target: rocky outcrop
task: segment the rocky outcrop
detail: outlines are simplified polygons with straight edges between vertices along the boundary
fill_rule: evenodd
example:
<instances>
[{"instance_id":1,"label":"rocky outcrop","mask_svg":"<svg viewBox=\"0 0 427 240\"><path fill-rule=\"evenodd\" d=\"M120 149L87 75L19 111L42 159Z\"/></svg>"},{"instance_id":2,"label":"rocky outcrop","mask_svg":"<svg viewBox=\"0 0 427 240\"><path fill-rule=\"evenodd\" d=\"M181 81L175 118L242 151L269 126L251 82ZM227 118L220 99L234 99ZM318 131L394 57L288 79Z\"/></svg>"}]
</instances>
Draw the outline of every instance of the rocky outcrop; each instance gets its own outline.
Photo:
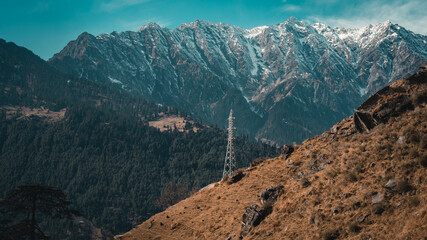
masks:
<instances>
[{"instance_id":1,"label":"rocky outcrop","mask_svg":"<svg viewBox=\"0 0 427 240\"><path fill-rule=\"evenodd\" d=\"M391 117L397 117L408 110L412 110L417 106L425 102L427 98L427 92L424 85L427 81L427 70L420 69L421 71L407 78L400 82L387 86L375 94L359 106L359 107L354 114L354 124L356 129L360 132L368 132L376 126L382 123L386 123Z\"/></svg>"},{"instance_id":2,"label":"rocky outcrop","mask_svg":"<svg viewBox=\"0 0 427 240\"><path fill-rule=\"evenodd\" d=\"M263 214L262 213L262 209L257 205L253 205L249 207L248 207L245 212L242 219L242 227L241 236L246 236L252 228L258 225L259 224Z\"/></svg>"},{"instance_id":3,"label":"rocky outcrop","mask_svg":"<svg viewBox=\"0 0 427 240\"><path fill-rule=\"evenodd\" d=\"M243 170L243 169L239 169L235 171L234 171L232 175L227 181L229 184L235 183L239 181L244 177L250 173L246 171Z\"/></svg>"},{"instance_id":4,"label":"rocky outcrop","mask_svg":"<svg viewBox=\"0 0 427 240\"><path fill-rule=\"evenodd\" d=\"M286 157L284 158L287 158L293 153L295 149L293 145L285 145L287 144L283 145L281 152L282 155Z\"/></svg>"},{"instance_id":5,"label":"rocky outcrop","mask_svg":"<svg viewBox=\"0 0 427 240\"><path fill-rule=\"evenodd\" d=\"M243 215L242 222L242 230L240 234L241 238L247 235L250 231L252 229L258 225L262 220L272 212L272 206L277 199L283 192L284 185L278 184L277 186L268 188L262 191L259 198L261 203L261 207L257 205L252 205L248 207Z\"/></svg>"},{"instance_id":6,"label":"rocky outcrop","mask_svg":"<svg viewBox=\"0 0 427 240\"><path fill-rule=\"evenodd\" d=\"M278 186L268 188L262 191L260 195L260 201L262 205L262 206L267 207L272 206L279 196L282 194L284 186L281 184L276 185Z\"/></svg>"}]
</instances>

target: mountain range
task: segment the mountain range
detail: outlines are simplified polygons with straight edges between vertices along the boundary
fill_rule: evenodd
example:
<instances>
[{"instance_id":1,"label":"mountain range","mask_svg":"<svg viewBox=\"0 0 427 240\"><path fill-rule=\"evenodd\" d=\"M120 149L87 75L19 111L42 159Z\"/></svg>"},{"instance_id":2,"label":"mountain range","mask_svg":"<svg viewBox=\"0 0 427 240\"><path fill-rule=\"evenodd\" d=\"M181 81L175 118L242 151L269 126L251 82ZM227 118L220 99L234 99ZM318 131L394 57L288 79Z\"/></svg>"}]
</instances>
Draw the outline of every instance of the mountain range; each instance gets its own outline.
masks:
<instances>
[{"instance_id":1,"label":"mountain range","mask_svg":"<svg viewBox=\"0 0 427 240\"><path fill-rule=\"evenodd\" d=\"M177 107L208 123L224 126L231 107L235 113L237 130L259 140L277 144L298 142L322 132L339 120L352 114L357 106L371 95L389 83L413 73L427 60L427 37L410 31L389 21L357 29L333 28L321 23L310 24L291 17L283 23L247 29L222 23L214 23L197 20L191 23L182 24L176 29L163 28L153 22L144 26L138 31L113 32L94 36L88 33L82 34L49 60L51 65L64 72L107 84L152 100L158 103Z\"/></svg>"}]
</instances>

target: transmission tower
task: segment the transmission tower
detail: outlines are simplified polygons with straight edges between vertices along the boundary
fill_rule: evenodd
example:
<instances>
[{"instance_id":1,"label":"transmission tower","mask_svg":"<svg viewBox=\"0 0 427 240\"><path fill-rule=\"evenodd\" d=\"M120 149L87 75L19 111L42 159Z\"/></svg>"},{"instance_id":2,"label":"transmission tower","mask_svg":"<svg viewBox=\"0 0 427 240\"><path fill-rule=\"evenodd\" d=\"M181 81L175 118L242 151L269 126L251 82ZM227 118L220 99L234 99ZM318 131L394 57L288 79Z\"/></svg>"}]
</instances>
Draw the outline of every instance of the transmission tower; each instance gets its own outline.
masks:
<instances>
[{"instance_id":1,"label":"transmission tower","mask_svg":"<svg viewBox=\"0 0 427 240\"><path fill-rule=\"evenodd\" d=\"M228 120L229 124L228 131L228 139L227 148L223 173L223 178L227 176L229 177L232 175L233 171L236 167L235 157L233 144L234 136L234 129L235 131L234 124L234 119L233 115L232 110L231 108L230 113Z\"/></svg>"}]
</instances>

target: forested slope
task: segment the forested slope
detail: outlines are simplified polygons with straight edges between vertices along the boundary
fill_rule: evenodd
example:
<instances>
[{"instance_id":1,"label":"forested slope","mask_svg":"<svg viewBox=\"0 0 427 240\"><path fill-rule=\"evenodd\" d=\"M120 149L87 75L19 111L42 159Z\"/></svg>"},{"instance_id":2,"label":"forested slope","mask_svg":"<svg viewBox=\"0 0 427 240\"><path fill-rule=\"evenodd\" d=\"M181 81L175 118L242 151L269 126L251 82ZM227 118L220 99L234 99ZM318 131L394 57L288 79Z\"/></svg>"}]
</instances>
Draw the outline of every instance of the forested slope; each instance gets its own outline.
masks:
<instances>
[{"instance_id":1,"label":"forested slope","mask_svg":"<svg viewBox=\"0 0 427 240\"><path fill-rule=\"evenodd\" d=\"M178 115L190 119L185 113L173 108L152 103L119 90L114 90L96 83L64 74L52 68L42 60L27 50L1 40L0 45L0 160L0 196L4 195L6 191L22 184L41 184L55 186L65 191L77 209L97 226L107 229L116 234L128 230L136 224L162 209L156 203L165 185L172 181L189 191L194 187L202 187L208 183L219 180L221 176L226 143L226 131L213 127L204 126L196 121L189 121L189 130L181 132L176 130L164 131L148 126L148 121L167 115ZM269 146L251 142L246 138L237 138L236 143L236 154L238 159L245 159L237 164L243 167L256 157L276 155L277 149ZM196 133L191 130L194 125L199 129Z\"/></svg>"}]
</instances>

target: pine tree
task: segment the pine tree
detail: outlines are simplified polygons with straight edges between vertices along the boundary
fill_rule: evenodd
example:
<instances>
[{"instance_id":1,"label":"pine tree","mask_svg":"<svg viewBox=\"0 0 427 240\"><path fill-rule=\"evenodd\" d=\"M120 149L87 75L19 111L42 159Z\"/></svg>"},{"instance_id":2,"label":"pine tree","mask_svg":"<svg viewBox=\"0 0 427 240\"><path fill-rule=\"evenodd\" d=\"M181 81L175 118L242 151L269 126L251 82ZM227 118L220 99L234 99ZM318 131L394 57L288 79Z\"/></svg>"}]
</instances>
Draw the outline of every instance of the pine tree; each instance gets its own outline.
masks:
<instances>
[{"instance_id":1,"label":"pine tree","mask_svg":"<svg viewBox=\"0 0 427 240\"><path fill-rule=\"evenodd\" d=\"M66 194L54 187L38 185L26 185L22 186L19 186L15 189L8 191L4 199L0 201L0 205L2 210L2 219L6 219L15 224L5 226L0 229L0 237L6 239L27 239L28 237L32 240L39 239L47 239L47 238L40 228L37 222L36 217L37 212L41 213L49 217L56 218L62 218L66 217L70 218L74 215L80 215L75 211L70 208L71 202L66 200Z\"/></svg>"}]
</instances>

